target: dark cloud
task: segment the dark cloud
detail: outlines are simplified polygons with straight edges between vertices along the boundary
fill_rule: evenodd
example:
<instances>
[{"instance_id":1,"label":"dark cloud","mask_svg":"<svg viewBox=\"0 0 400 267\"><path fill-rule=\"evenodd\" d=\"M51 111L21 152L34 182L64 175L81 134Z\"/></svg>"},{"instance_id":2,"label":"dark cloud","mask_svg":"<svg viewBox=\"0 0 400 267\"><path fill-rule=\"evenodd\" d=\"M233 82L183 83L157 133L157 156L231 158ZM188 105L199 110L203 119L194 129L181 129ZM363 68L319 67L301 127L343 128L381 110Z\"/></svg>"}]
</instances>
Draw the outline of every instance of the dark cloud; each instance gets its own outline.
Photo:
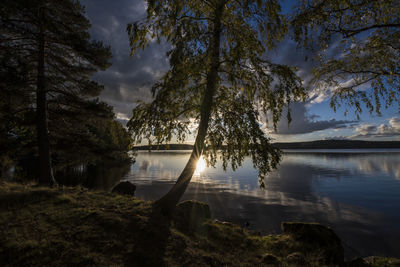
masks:
<instances>
[{"instance_id":1,"label":"dark cloud","mask_svg":"<svg viewBox=\"0 0 400 267\"><path fill-rule=\"evenodd\" d=\"M326 120L314 120L318 117L316 115L308 114L305 103L294 103L291 105L292 113L291 111L292 120L290 124L288 124L287 119L281 119L278 124L277 129L277 134L285 135L292 134L302 134L329 129L334 129L345 128L348 124L354 121L338 120L334 119Z\"/></svg>"},{"instance_id":2,"label":"dark cloud","mask_svg":"<svg viewBox=\"0 0 400 267\"><path fill-rule=\"evenodd\" d=\"M266 131L273 134L284 135L289 135L304 134L329 129L334 129L347 128L350 124L355 123L354 121L340 120L333 119L327 120L316 120L320 116L312 114L309 115L306 107L307 103L296 102L291 104L291 114L292 120L289 125L286 117L287 111L285 110L281 119L278 123L276 133L273 129L272 125L266 126Z\"/></svg>"},{"instance_id":3,"label":"dark cloud","mask_svg":"<svg viewBox=\"0 0 400 267\"><path fill-rule=\"evenodd\" d=\"M81 0L82 4L85 6L87 15L93 25L90 31L93 39L100 40L111 47L113 55L112 66L104 72L96 73L93 78L105 86L100 98L113 106L118 119L122 122L126 122L129 118L137 100L150 101L151 97L150 89L155 80L161 76L168 68L168 61L165 54L168 48L167 44L158 45L155 41L144 51L140 51L139 55L130 58L130 50L126 28L126 24L145 18L145 0L122 0L118 1L100 0ZM293 120L289 127L285 118L278 123L278 134L298 134L309 133L326 129L345 127L349 121L325 120L317 120L316 116L307 112L306 103L296 103L291 106ZM292 65L298 68L298 75L303 79L305 87L310 82L312 75L313 62L304 58L312 58L312 52L297 48L296 43L290 39L286 39L280 44L278 49L269 53L270 59L276 63ZM329 97L329 92L313 90L310 95L310 99L307 104L320 103Z\"/></svg>"},{"instance_id":4,"label":"dark cloud","mask_svg":"<svg viewBox=\"0 0 400 267\"><path fill-rule=\"evenodd\" d=\"M271 58L275 62L281 64L286 64L297 68L297 74L303 79L303 84L309 91L309 96L307 101L302 103L299 102L291 104L291 110L292 122L288 125L286 117L286 111L284 112L282 117L278 124L276 134L283 135L289 135L304 134L322 130L344 128L353 121L337 120L333 119L329 120L319 120L319 115L311 114L308 111L313 104L320 103L330 98L331 94L331 90L327 89L318 89L313 87L311 83L312 77L312 71L316 64L312 59L314 55L312 51L303 48L299 48L293 40L287 39L279 45L279 49L275 51ZM272 126L268 126L268 131L273 134ZM329 51L329 54L334 52Z\"/></svg>"},{"instance_id":5,"label":"dark cloud","mask_svg":"<svg viewBox=\"0 0 400 267\"><path fill-rule=\"evenodd\" d=\"M149 101L151 97L150 89L155 80L168 68L168 62L165 55L167 48L166 44L159 45L155 43L151 44L145 51L141 51L140 55L130 58L130 51L128 37L126 30L127 24L145 18L145 1L139 0L121 0L117 1L101 0L82 0L81 2L85 7L87 15L92 25L90 32L93 39L103 41L106 45L110 45L113 55L112 61L113 65L104 72L96 73L93 78L105 86L100 98L113 106L115 112L121 121L125 121L138 99Z\"/></svg>"}]
</instances>

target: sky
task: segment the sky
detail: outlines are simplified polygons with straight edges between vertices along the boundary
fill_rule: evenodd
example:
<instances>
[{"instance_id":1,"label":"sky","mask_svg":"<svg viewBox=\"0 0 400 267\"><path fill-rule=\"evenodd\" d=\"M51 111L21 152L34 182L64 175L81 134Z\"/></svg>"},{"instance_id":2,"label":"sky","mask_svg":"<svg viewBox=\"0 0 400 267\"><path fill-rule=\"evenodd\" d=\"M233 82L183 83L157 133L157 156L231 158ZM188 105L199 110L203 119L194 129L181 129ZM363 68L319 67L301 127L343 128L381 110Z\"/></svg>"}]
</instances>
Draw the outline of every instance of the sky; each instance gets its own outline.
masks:
<instances>
[{"instance_id":1,"label":"sky","mask_svg":"<svg viewBox=\"0 0 400 267\"><path fill-rule=\"evenodd\" d=\"M168 45L153 43L145 50L131 58L128 37L126 30L127 24L141 19L145 17L145 0L120 0L116 1L104 0L80 0L86 10L86 14L92 25L90 32L93 39L103 41L103 43L110 46L113 54L112 66L104 72L98 72L92 78L105 86L99 98L113 106L117 119L123 123L128 121L136 104L136 100L151 101L152 97L150 90L153 83L162 76L169 66L167 57ZM313 91L309 99L303 103L295 103L291 104L292 116L292 122L288 125L284 115L278 125L276 133L269 124L262 126L268 135L278 142L291 142L327 139L388 140L400 140L400 116L397 105L382 111L381 117L364 111L358 120L353 111L345 116L343 107L335 112L329 106L329 93ZM307 52L298 48L292 40L286 39L279 45L279 49L273 52L272 57L276 63L286 64L298 67L298 75L307 83L311 77L312 63L304 60ZM283 12L290 12L293 1L286 0L283 4ZM192 143L194 139L192 135L187 141Z\"/></svg>"}]
</instances>

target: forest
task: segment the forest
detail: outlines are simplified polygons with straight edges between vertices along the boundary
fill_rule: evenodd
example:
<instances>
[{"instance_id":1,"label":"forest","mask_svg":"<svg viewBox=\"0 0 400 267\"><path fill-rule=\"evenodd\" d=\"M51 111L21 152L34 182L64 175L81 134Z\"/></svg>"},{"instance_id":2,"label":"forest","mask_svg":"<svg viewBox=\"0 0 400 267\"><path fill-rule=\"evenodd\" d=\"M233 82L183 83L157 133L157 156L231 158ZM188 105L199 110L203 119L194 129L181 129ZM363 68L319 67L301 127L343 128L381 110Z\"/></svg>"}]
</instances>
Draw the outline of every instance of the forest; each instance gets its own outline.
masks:
<instances>
[{"instance_id":1,"label":"forest","mask_svg":"<svg viewBox=\"0 0 400 267\"><path fill-rule=\"evenodd\" d=\"M69 170L82 165L95 165L105 161L121 162L130 160L128 154L131 144L131 138L126 129L116 119L111 106L101 101L98 97L104 87L90 78L97 71L103 70L110 66L111 53L109 48L102 43L91 39L88 33L90 23L83 13L83 7L74 1L62 1L52 4L41 1L8 1L1 7L1 52L1 90L0 94L1 146L0 170L2 175L12 166L16 177L37 180L41 184L52 185L57 183L54 177L65 175Z\"/></svg>"}]
</instances>

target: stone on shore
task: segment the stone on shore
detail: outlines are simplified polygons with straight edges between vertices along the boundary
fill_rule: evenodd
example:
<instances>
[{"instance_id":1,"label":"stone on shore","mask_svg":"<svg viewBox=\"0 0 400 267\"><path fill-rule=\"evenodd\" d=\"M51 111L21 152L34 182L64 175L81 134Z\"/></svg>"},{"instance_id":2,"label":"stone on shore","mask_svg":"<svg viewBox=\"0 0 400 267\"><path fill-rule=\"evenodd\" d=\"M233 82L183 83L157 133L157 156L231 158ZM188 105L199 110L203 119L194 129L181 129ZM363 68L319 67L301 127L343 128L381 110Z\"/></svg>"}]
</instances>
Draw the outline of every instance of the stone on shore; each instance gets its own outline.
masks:
<instances>
[{"instance_id":1,"label":"stone on shore","mask_svg":"<svg viewBox=\"0 0 400 267\"><path fill-rule=\"evenodd\" d=\"M340 240L333 230L320 224L316 223L285 222L281 224L283 233L292 236L294 240L302 243L316 253L321 255L321 264L334 265L342 265L344 261L344 250Z\"/></svg>"},{"instance_id":2,"label":"stone on shore","mask_svg":"<svg viewBox=\"0 0 400 267\"><path fill-rule=\"evenodd\" d=\"M128 181L124 181L119 183L112 189L113 194L114 193L125 195L129 195L134 196L135 190L136 190L136 186L130 182Z\"/></svg>"},{"instance_id":3,"label":"stone on shore","mask_svg":"<svg viewBox=\"0 0 400 267\"><path fill-rule=\"evenodd\" d=\"M200 232L205 231L204 222L211 218L211 213L208 204L192 200L190 200L181 202L176 206L175 211L173 217L173 221L175 228L183 232Z\"/></svg>"}]
</instances>

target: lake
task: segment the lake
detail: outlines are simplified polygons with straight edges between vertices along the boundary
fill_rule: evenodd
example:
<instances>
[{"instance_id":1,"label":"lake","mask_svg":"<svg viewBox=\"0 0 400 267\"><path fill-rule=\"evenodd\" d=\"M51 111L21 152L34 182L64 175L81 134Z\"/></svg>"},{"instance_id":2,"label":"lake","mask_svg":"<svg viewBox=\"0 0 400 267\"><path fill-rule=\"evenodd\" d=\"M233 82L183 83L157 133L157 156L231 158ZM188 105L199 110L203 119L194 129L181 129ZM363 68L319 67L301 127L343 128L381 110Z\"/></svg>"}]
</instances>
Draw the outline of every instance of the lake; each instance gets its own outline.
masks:
<instances>
[{"instance_id":1,"label":"lake","mask_svg":"<svg viewBox=\"0 0 400 267\"><path fill-rule=\"evenodd\" d=\"M284 221L318 222L333 228L342 240L346 257L377 255L400 257L400 150L376 150L299 150L285 151L280 167L266 178L266 190L259 189L257 174L249 158L244 161L243 166L234 172L228 169L225 173L218 162L216 168L208 167L197 171L183 199L194 199L206 202L210 205L212 217L220 220L232 222L243 226L248 222L248 229L265 233L281 233L280 224ZM136 161L122 179L130 181L137 185L136 196L148 200L155 200L167 192L174 183L187 161L191 151L161 151L159 152L138 152Z\"/></svg>"}]
</instances>

